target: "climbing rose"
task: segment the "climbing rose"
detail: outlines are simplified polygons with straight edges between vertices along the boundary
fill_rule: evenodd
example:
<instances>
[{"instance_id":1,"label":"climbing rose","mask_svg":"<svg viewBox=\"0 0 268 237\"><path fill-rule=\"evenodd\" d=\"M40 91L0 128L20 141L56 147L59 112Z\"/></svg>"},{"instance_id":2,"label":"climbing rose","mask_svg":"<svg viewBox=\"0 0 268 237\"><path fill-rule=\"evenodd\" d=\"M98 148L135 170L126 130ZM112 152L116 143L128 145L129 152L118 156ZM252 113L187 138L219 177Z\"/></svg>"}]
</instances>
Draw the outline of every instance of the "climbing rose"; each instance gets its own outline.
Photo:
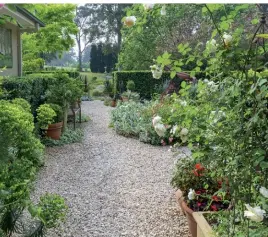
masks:
<instances>
[{"instance_id":1,"label":"climbing rose","mask_svg":"<svg viewBox=\"0 0 268 237\"><path fill-rule=\"evenodd\" d=\"M263 221L264 217L265 212L266 214L265 210L262 210L259 206L255 207L254 208L249 205L250 204L245 204L245 205L248 210L246 211L244 211L244 216L252 220L253 221L259 222Z\"/></svg>"},{"instance_id":2,"label":"climbing rose","mask_svg":"<svg viewBox=\"0 0 268 237\"><path fill-rule=\"evenodd\" d=\"M268 189L264 188L266 187L261 187L259 191L260 191L260 192L264 197L268 198Z\"/></svg>"},{"instance_id":3,"label":"climbing rose","mask_svg":"<svg viewBox=\"0 0 268 237\"><path fill-rule=\"evenodd\" d=\"M228 33L224 33L223 37L224 41L225 44L228 45L232 42L232 36L227 34Z\"/></svg>"},{"instance_id":4,"label":"climbing rose","mask_svg":"<svg viewBox=\"0 0 268 237\"><path fill-rule=\"evenodd\" d=\"M161 123L161 117L159 116L155 116L157 117L154 117L152 121L154 127L157 123Z\"/></svg>"},{"instance_id":5,"label":"climbing rose","mask_svg":"<svg viewBox=\"0 0 268 237\"><path fill-rule=\"evenodd\" d=\"M166 6L164 4L161 9L161 10L160 14L164 16L166 15Z\"/></svg>"},{"instance_id":6,"label":"climbing rose","mask_svg":"<svg viewBox=\"0 0 268 237\"><path fill-rule=\"evenodd\" d=\"M194 200L195 196L195 191L192 189L190 189L188 195L188 199L190 200Z\"/></svg>"},{"instance_id":7,"label":"climbing rose","mask_svg":"<svg viewBox=\"0 0 268 237\"><path fill-rule=\"evenodd\" d=\"M143 4L145 10L152 10L154 6L154 4Z\"/></svg>"},{"instance_id":8,"label":"climbing rose","mask_svg":"<svg viewBox=\"0 0 268 237\"><path fill-rule=\"evenodd\" d=\"M130 17L126 17L124 21L124 24L128 26L129 27L133 26L134 25L136 21L136 17L134 16L128 16Z\"/></svg>"},{"instance_id":9,"label":"climbing rose","mask_svg":"<svg viewBox=\"0 0 268 237\"><path fill-rule=\"evenodd\" d=\"M157 136L163 137L165 135L166 129L164 125L165 124L159 123L158 123L154 126L156 133L159 135Z\"/></svg>"}]
</instances>

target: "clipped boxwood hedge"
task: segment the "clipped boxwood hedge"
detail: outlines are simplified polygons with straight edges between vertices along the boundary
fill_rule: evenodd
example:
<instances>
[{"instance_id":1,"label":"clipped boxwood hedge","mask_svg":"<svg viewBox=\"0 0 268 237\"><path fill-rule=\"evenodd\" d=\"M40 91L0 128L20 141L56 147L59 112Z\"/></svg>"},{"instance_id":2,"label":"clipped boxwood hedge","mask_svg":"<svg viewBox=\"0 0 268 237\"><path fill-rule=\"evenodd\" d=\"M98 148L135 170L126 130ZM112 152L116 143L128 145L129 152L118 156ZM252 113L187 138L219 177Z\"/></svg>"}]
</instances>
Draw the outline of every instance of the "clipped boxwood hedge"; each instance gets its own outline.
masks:
<instances>
[{"instance_id":1,"label":"clipped boxwood hedge","mask_svg":"<svg viewBox=\"0 0 268 237\"><path fill-rule=\"evenodd\" d=\"M158 87L162 85L166 80L170 80L170 74L169 72L165 72L163 73L161 78L159 79L154 79L151 71L121 71L119 72L113 72L113 76L114 92L115 94L119 92L120 92L120 85L123 84L123 91L127 90L126 89L127 81L132 80L134 81L135 85L135 92L137 92L140 94L141 98L150 99L154 93L158 93L156 87Z\"/></svg>"},{"instance_id":2,"label":"clipped boxwood hedge","mask_svg":"<svg viewBox=\"0 0 268 237\"><path fill-rule=\"evenodd\" d=\"M51 74L55 73L60 72L68 74L69 77L74 78L78 78L80 75L81 74L77 71L73 71L57 70L53 71L46 70L37 72L31 71L25 71L23 72L25 76L26 75L39 73L37 74Z\"/></svg>"},{"instance_id":3,"label":"clipped boxwood hedge","mask_svg":"<svg viewBox=\"0 0 268 237\"><path fill-rule=\"evenodd\" d=\"M56 80L56 79L53 74L45 74L40 73L36 74L32 74L24 77L8 77L4 78L2 85L2 87L7 93L3 99L9 99L9 100L17 98L22 98L28 101L31 105L32 113L35 114L35 111L40 104L44 103L45 95L45 93L48 87L49 81L51 82L51 80Z\"/></svg>"}]
</instances>

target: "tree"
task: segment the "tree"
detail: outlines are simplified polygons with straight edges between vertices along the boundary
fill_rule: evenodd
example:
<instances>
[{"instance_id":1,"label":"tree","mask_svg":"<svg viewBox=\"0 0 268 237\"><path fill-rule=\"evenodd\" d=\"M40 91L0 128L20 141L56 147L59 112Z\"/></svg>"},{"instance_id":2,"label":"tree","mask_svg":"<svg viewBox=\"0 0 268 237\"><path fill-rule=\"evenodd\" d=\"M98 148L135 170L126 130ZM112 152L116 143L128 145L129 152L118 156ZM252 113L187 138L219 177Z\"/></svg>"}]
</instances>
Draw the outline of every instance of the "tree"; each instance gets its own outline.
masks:
<instances>
[{"instance_id":1,"label":"tree","mask_svg":"<svg viewBox=\"0 0 268 237\"><path fill-rule=\"evenodd\" d=\"M83 58L82 56L82 61L83 65L89 65L90 61L91 46L89 44L89 47L88 45L84 51Z\"/></svg>"},{"instance_id":2,"label":"tree","mask_svg":"<svg viewBox=\"0 0 268 237\"><path fill-rule=\"evenodd\" d=\"M24 64L32 61L36 59L41 58L48 61L52 60L57 54L61 55L64 51L68 51L74 45L74 41L73 37L77 32L77 27L74 21L75 5L71 4L28 4L23 6L35 15L47 25L35 33L25 33L22 35L23 45L23 58Z\"/></svg>"},{"instance_id":3,"label":"tree","mask_svg":"<svg viewBox=\"0 0 268 237\"><path fill-rule=\"evenodd\" d=\"M96 35L97 34L93 34L94 30L91 26L92 25L93 15L92 8L88 8L86 9L82 6L76 8L76 13L75 22L78 28L78 31L76 35L76 40L78 47L78 56L79 70L82 71L82 67L83 55L85 51L89 45L94 39Z\"/></svg>"},{"instance_id":4,"label":"tree","mask_svg":"<svg viewBox=\"0 0 268 237\"><path fill-rule=\"evenodd\" d=\"M112 49L118 54L121 48L122 38L121 30L123 26L122 18L126 15L126 9L132 5L130 4L86 4L80 7L81 13L83 17L92 16L92 19L89 25L91 29L88 33L92 34L98 38L102 38L105 43L112 43L117 46Z\"/></svg>"},{"instance_id":5,"label":"tree","mask_svg":"<svg viewBox=\"0 0 268 237\"><path fill-rule=\"evenodd\" d=\"M96 44L94 44L91 46L91 50L90 57L91 58L90 65L91 72L98 72L98 67L97 56L98 58L97 53L97 48Z\"/></svg>"}]
</instances>

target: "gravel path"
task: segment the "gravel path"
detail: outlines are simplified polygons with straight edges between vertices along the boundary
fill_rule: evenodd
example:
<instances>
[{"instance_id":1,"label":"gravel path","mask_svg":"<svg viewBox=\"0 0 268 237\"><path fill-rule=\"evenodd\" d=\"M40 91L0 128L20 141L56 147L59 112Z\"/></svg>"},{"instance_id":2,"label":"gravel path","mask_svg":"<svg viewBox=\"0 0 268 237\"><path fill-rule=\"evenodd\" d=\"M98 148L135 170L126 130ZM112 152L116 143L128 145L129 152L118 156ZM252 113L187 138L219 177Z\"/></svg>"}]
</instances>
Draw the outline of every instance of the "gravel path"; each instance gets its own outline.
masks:
<instances>
[{"instance_id":1,"label":"gravel path","mask_svg":"<svg viewBox=\"0 0 268 237\"><path fill-rule=\"evenodd\" d=\"M88 115L93 119L85 126L85 136L83 144L73 144L62 147L48 148L45 168L40 171L35 190L34 197L47 192L60 194L65 198L69 207L69 213L66 221L56 232L48 233L50 237L60 236L69 237L107 237L128 236L151 237L155 236L164 237L189 237L188 230L185 218L179 213L174 197L174 191L169 184L175 159L166 147L157 147L142 143L137 140L120 136L108 127L109 121L109 113L113 108L104 106L102 101L83 102L82 108L83 113Z\"/></svg>"}]
</instances>

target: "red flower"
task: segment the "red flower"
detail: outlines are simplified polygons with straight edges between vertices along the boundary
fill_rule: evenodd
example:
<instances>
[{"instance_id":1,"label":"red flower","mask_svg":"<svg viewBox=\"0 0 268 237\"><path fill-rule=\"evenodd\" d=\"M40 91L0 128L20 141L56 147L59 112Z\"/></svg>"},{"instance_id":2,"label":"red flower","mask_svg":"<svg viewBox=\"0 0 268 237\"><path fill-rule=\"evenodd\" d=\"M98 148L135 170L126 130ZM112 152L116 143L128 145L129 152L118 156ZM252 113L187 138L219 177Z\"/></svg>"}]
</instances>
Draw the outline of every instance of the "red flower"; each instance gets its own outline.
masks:
<instances>
[{"instance_id":1,"label":"red flower","mask_svg":"<svg viewBox=\"0 0 268 237\"><path fill-rule=\"evenodd\" d=\"M214 205L211 205L211 210L213 211L217 211L218 210L216 205L212 204Z\"/></svg>"},{"instance_id":2,"label":"red flower","mask_svg":"<svg viewBox=\"0 0 268 237\"><path fill-rule=\"evenodd\" d=\"M199 171L206 169L199 163L198 162L195 166L195 169Z\"/></svg>"},{"instance_id":3,"label":"red flower","mask_svg":"<svg viewBox=\"0 0 268 237\"><path fill-rule=\"evenodd\" d=\"M222 200L221 197L214 195L213 197L212 195L212 200L216 201L217 202Z\"/></svg>"},{"instance_id":4,"label":"red flower","mask_svg":"<svg viewBox=\"0 0 268 237\"><path fill-rule=\"evenodd\" d=\"M196 190L195 193L199 195L201 194L201 191L200 190Z\"/></svg>"},{"instance_id":5,"label":"red flower","mask_svg":"<svg viewBox=\"0 0 268 237\"><path fill-rule=\"evenodd\" d=\"M197 203L198 207L199 207L203 204L199 202Z\"/></svg>"}]
</instances>

